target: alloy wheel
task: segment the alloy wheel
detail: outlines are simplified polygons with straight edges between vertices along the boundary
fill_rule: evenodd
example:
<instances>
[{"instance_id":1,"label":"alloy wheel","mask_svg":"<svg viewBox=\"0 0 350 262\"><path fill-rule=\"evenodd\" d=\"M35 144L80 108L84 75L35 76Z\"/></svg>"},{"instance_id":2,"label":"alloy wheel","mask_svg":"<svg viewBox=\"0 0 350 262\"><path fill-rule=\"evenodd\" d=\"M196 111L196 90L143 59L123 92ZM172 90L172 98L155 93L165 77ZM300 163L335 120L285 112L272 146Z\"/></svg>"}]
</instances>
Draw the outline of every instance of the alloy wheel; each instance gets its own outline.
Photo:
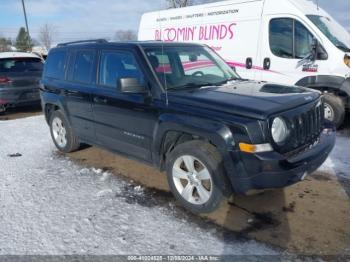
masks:
<instances>
[{"instance_id":1,"label":"alloy wheel","mask_svg":"<svg viewBox=\"0 0 350 262\"><path fill-rule=\"evenodd\" d=\"M67 140L66 136L67 134L66 129L61 119L57 117L55 117L52 122L52 130L53 136L55 141L59 147L64 148L67 144Z\"/></svg>"},{"instance_id":2,"label":"alloy wheel","mask_svg":"<svg viewBox=\"0 0 350 262\"><path fill-rule=\"evenodd\" d=\"M172 176L176 189L183 199L192 204L199 205L205 204L210 198L213 190L213 186L211 174L205 165L201 161L194 157L189 155L185 155L178 158L174 163L172 170Z\"/></svg>"}]
</instances>

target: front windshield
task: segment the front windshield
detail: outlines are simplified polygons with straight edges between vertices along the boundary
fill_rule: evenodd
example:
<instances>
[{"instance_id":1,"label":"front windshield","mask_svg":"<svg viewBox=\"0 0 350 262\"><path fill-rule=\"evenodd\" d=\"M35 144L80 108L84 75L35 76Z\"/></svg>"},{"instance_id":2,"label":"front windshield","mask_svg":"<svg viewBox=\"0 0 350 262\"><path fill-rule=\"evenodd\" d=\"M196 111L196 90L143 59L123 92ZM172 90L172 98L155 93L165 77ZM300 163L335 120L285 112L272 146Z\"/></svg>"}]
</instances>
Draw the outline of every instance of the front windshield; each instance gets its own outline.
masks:
<instances>
[{"instance_id":1,"label":"front windshield","mask_svg":"<svg viewBox=\"0 0 350 262\"><path fill-rule=\"evenodd\" d=\"M335 21L329 18L316 15L308 15L307 17L314 23L331 42L338 48L345 52L350 52L350 36L348 32L339 24Z\"/></svg>"},{"instance_id":2,"label":"front windshield","mask_svg":"<svg viewBox=\"0 0 350 262\"><path fill-rule=\"evenodd\" d=\"M239 77L218 55L209 48L198 46L162 46L144 49L149 60L160 81L167 90L178 90L186 88L198 88L206 86L210 86L223 84L231 80L238 79Z\"/></svg>"}]
</instances>

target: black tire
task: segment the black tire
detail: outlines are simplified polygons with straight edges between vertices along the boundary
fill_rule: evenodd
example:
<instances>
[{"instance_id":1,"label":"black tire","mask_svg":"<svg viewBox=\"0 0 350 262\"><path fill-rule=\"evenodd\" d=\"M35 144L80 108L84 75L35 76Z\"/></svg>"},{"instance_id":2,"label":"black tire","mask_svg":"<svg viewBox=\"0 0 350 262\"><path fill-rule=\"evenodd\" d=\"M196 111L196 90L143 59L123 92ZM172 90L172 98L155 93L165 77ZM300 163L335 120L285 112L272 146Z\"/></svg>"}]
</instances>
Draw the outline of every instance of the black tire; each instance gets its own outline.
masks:
<instances>
[{"instance_id":1,"label":"black tire","mask_svg":"<svg viewBox=\"0 0 350 262\"><path fill-rule=\"evenodd\" d=\"M229 183L224 171L222 158L216 148L210 144L202 141L194 140L179 145L167 155L166 164L168 184L174 196L185 208L194 213L210 213L216 210L219 206L224 197L225 190L230 187ZM211 194L208 200L204 203L198 204L194 204L186 200L180 193L175 184L173 177L173 167L176 160L183 156L191 156L199 160L209 172L211 179ZM196 193L197 187L191 192L195 192L190 194L192 195Z\"/></svg>"},{"instance_id":2,"label":"black tire","mask_svg":"<svg viewBox=\"0 0 350 262\"><path fill-rule=\"evenodd\" d=\"M53 141L55 145L61 152L66 153L74 152L80 148L80 144L79 141L69 123L69 122L64 114L59 110L53 112L50 116L50 118L49 123L51 136ZM66 142L64 145L61 145L56 141L53 128L53 123L56 118L56 120L58 119L62 121L62 126L65 128L66 132L65 136Z\"/></svg>"},{"instance_id":3,"label":"black tire","mask_svg":"<svg viewBox=\"0 0 350 262\"><path fill-rule=\"evenodd\" d=\"M345 117L345 107L343 102L341 98L333 94L324 94L325 111L325 115L327 115L327 110L331 115L332 113L332 117L333 118L327 119L332 121L338 129L343 124Z\"/></svg>"}]
</instances>

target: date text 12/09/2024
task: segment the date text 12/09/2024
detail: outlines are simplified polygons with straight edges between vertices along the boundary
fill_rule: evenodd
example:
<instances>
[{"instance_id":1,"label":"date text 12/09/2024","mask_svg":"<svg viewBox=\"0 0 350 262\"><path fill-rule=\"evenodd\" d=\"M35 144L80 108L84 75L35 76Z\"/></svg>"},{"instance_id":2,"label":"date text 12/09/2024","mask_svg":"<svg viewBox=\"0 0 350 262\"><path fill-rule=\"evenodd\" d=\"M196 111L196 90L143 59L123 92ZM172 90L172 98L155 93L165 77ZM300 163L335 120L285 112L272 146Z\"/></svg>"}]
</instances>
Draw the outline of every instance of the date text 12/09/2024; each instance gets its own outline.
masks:
<instances>
[{"instance_id":1,"label":"date text 12/09/2024","mask_svg":"<svg viewBox=\"0 0 350 262\"><path fill-rule=\"evenodd\" d=\"M128 256L127 259L129 261L218 261L220 260L220 256L205 256L207 255L196 256L188 255L190 256L176 255L168 255L164 256L162 255L159 255L155 256Z\"/></svg>"}]
</instances>

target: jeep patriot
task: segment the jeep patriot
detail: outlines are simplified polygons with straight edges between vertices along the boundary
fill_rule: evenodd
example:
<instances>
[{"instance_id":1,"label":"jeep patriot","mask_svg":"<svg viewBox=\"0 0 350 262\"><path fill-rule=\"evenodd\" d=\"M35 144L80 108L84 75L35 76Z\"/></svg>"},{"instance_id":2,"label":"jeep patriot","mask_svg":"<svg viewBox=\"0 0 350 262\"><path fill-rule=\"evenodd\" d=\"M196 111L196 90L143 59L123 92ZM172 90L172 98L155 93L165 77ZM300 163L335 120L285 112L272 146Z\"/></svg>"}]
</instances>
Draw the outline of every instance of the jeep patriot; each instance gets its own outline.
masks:
<instances>
[{"instance_id":1,"label":"jeep patriot","mask_svg":"<svg viewBox=\"0 0 350 262\"><path fill-rule=\"evenodd\" d=\"M335 130L333 125L324 118L324 105L321 93L310 89L294 86L285 86L264 82L259 82L242 79L213 51L206 45L178 43L152 42L126 42L114 43L103 40L91 40L60 44L50 51L45 65L41 86L42 105L53 141L59 150L65 153L77 151L82 143L100 147L152 165L166 172L170 189L178 201L189 210L196 213L207 213L216 210L222 199L233 194L249 194L258 190L284 187L300 181L313 172L325 161L335 144Z\"/></svg>"}]
</instances>

